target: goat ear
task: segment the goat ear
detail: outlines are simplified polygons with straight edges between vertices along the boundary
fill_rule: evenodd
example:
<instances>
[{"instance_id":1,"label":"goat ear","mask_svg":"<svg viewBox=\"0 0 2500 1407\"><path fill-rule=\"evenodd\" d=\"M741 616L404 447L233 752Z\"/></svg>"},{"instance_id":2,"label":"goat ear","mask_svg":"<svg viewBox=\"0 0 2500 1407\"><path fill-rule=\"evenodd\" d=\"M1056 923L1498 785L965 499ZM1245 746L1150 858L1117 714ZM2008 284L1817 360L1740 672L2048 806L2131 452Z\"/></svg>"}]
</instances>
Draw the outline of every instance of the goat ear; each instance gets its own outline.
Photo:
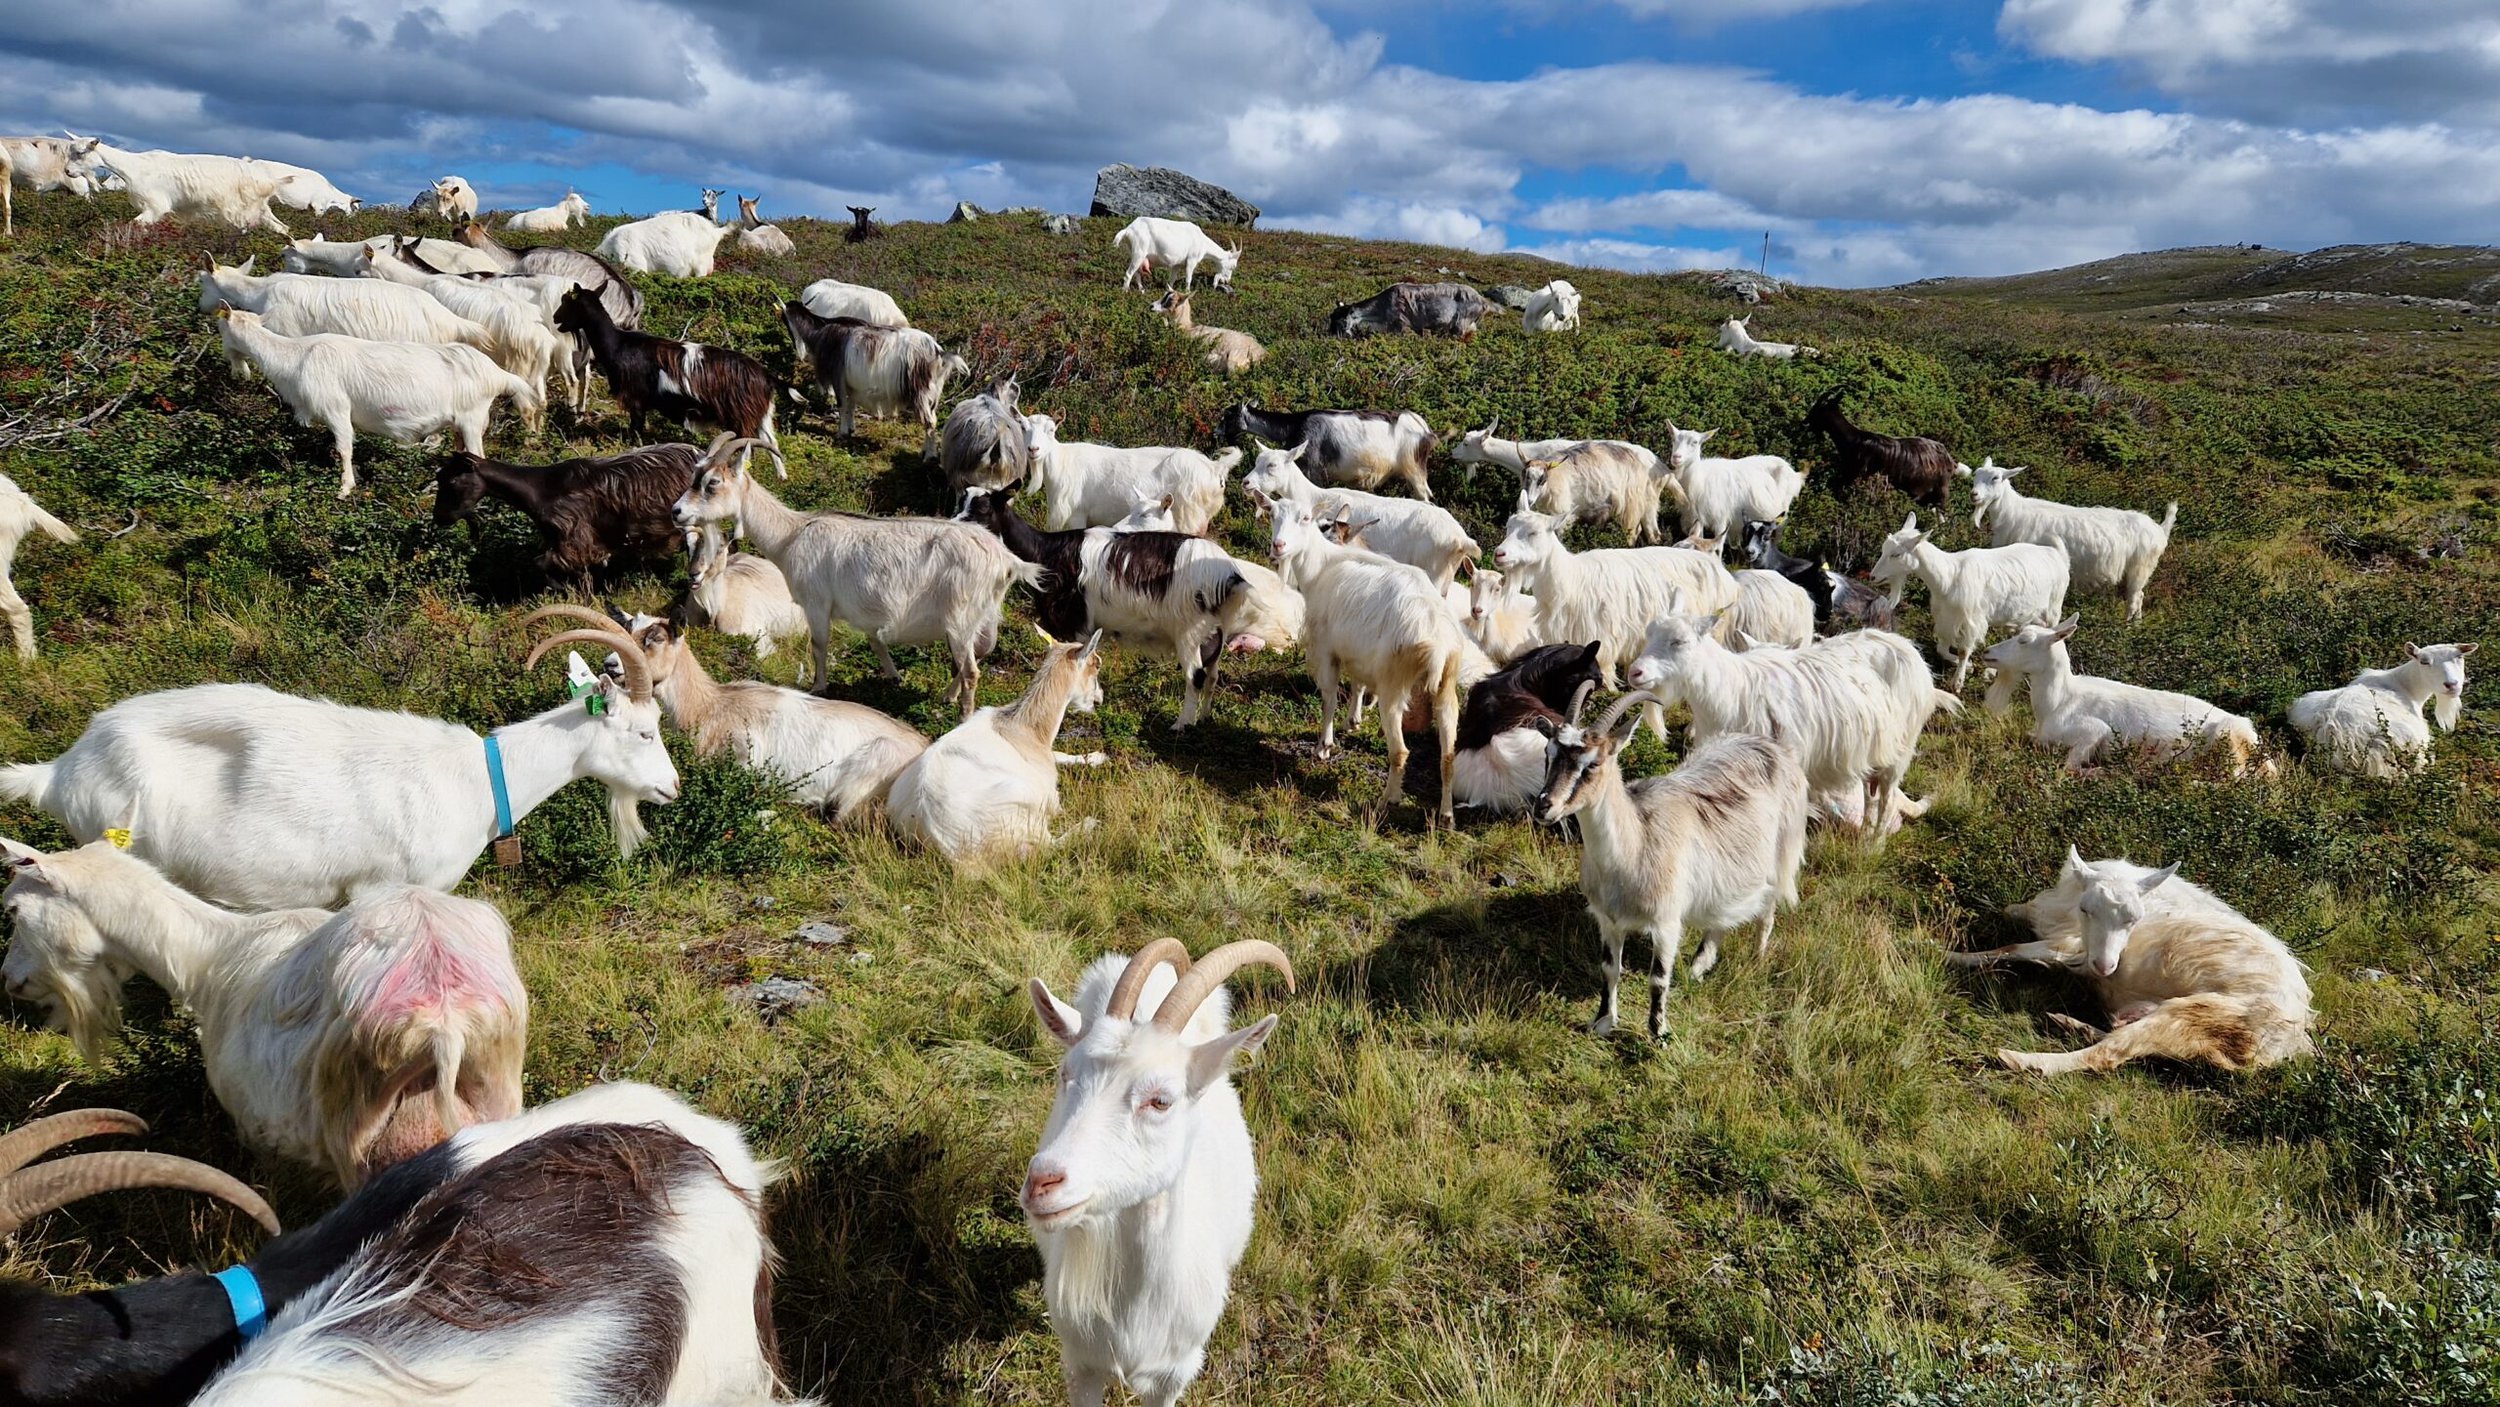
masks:
<instances>
[{"instance_id":1,"label":"goat ear","mask_svg":"<svg viewBox=\"0 0 2500 1407\"><path fill-rule=\"evenodd\" d=\"M2457 647L2461 658L2474 654L2478 648L2479 642L2464 642Z\"/></svg>"},{"instance_id":2,"label":"goat ear","mask_svg":"<svg viewBox=\"0 0 2500 1407\"><path fill-rule=\"evenodd\" d=\"M1914 532L1918 530L1918 521L1914 510L1906 518L1901 531Z\"/></svg>"},{"instance_id":3,"label":"goat ear","mask_svg":"<svg viewBox=\"0 0 2500 1407\"><path fill-rule=\"evenodd\" d=\"M1074 1047L1081 1039L1083 1024L1081 1013L1058 999L1040 978L1029 979L1027 991L1041 1025L1047 1033L1064 1047Z\"/></svg>"},{"instance_id":4,"label":"goat ear","mask_svg":"<svg viewBox=\"0 0 2500 1407\"><path fill-rule=\"evenodd\" d=\"M2056 625L2050 635L2053 640L2063 641L2075 634L2080 624L2080 613L2070 616Z\"/></svg>"},{"instance_id":5,"label":"goat ear","mask_svg":"<svg viewBox=\"0 0 2500 1407\"><path fill-rule=\"evenodd\" d=\"M1719 431L1716 429L1701 432L1698 443L1705 443L1714 438Z\"/></svg>"},{"instance_id":6,"label":"goat ear","mask_svg":"<svg viewBox=\"0 0 2500 1407\"><path fill-rule=\"evenodd\" d=\"M2175 876L2179 867L2176 863L2143 877L2136 882L2140 893L2148 893L2157 888Z\"/></svg>"},{"instance_id":7,"label":"goat ear","mask_svg":"<svg viewBox=\"0 0 2500 1407\"><path fill-rule=\"evenodd\" d=\"M1041 641L1045 648L1056 647L1060 642L1039 625L1035 624L1032 628Z\"/></svg>"},{"instance_id":8,"label":"goat ear","mask_svg":"<svg viewBox=\"0 0 2500 1407\"><path fill-rule=\"evenodd\" d=\"M1101 629L1096 629L1089 637L1076 657L1080 662L1093 659L1097 655L1104 633Z\"/></svg>"},{"instance_id":9,"label":"goat ear","mask_svg":"<svg viewBox=\"0 0 2500 1407\"><path fill-rule=\"evenodd\" d=\"M0 837L0 862L6 865L0 872L10 876L29 875L39 878L43 877L42 863L45 857L42 852L9 838Z\"/></svg>"},{"instance_id":10,"label":"goat ear","mask_svg":"<svg viewBox=\"0 0 2500 1407\"><path fill-rule=\"evenodd\" d=\"M2404 646L2405 651L2409 658L2418 657L2422 652L2421 647L2409 641Z\"/></svg>"},{"instance_id":11,"label":"goat ear","mask_svg":"<svg viewBox=\"0 0 2500 1407\"><path fill-rule=\"evenodd\" d=\"M1251 1025L1228 1032L1189 1048L1189 1090L1193 1097L1222 1078L1235 1057L1255 1052L1275 1029L1280 1018L1273 1012Z\"/></svg>"},{"instance_id":12,"label":"goat ear","mask_svg":"<svg viewBox=\"0 0 2500 1407\"><path fill-rule=\"evenodd\" d=\"M1287 452L1289 459L1297 463L1301 462L1308 445L1308 440L1306 439L1292 446Z\"/></svg>"}]
</instances>

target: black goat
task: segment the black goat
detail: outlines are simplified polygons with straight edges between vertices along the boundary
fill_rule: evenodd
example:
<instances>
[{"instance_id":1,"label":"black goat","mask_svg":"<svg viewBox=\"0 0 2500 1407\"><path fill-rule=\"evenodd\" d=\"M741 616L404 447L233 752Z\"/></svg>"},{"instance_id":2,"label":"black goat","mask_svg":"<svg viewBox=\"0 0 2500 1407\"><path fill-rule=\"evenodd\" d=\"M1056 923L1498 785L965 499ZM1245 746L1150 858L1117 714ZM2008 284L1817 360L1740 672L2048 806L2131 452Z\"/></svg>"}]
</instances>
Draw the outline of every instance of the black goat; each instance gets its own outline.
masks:
<instances>
[{"instance_id":1,"label":"black goat","mask_svg":"<svg viewBox=\"0 0 2500 1407\"><path fill-rule=\"evenodd\" d=\"M578 287L564 296L554 320L557 329L580 338L621 406L627 411L633 438L643 439L646 414L653 412L763 443L785 479L787 472L772 421L780 384L762 364L734 350L675 340L618 327L596 295Z\"/></svg>"},{"instance_id":2,"label":"black goat","mask_svg":"<svg viewBox=\"0 0 2500 1407\"><path fill-rule=\"evenodd\" d=\"M487 497L511 504L536 524L544 546L537 563L551 580L570 578L586 593L592 589L592 573L616 560L674 556L683 535L673 516L674 503L690 486L703 452L688 444L660 444L608 456L571 459L540 466L516 465L458 451L447 456L438 469L433 517L439 526L470 518Z\"/></svg>"},{"instance_id":3,"label":"black goat","mask_svg":"<svg viewBox=\"0 0 2500 1407\"><path fill-rule=\"evenodd\" d=\"M873 207L848 206L847 208L853 217L853 224L845 233L845 242L858 243L883 236L884 232L882 227L872 223Z\"/></svg>"},{"instance_id":4,"label":"black goat","mask_svg":"<svg viewBox=\"0 0 2500 1407\"><path fill-rule=\"evenodd\" d=\"M1841 392L1834 390L1819 398L1808 412L1807 424L1831 437L1837 452L1832 471L1834 492L1843 491L1869 475L1881 476L1921 505L1943 510L1947 504L1949 487L1956 473L1957 461L1942 443L1931 438L1886 436L1866 431L1848 421L1839 404Z\"/></svg>"},{"instance_id":5,"label":"black goat","mask_svg":"<svg viewBox=\"0 0 2500 1407\"><path fill-rule=\"evenodd\" d=\"M1470 687L1459 717L1452 788L1454 804L1507 812L1525 805L1546 780L1546 738L1538 720L1559 726L1582 691L1595 688L1600 678L1598 641L1585 645L1560 644L1538 647Z\"/></svg>"},{"instance_id":6,"label":"black goat","mask_svg":"<svg viewBox=\"0 0 2500 1407\"><path fill-rule=\"evenodd\" d=\"M1833 604L1833 586L1831 574L1816 561L1791 555L1781 549L1777 541L1781 523L1771 520L1750 520L1745 523L1742 546L1745 557L1756 568L1775 572L1804 591L1813 602L1815 623L1819 629L1829 629Z\"/></svg>"}]
</instances>

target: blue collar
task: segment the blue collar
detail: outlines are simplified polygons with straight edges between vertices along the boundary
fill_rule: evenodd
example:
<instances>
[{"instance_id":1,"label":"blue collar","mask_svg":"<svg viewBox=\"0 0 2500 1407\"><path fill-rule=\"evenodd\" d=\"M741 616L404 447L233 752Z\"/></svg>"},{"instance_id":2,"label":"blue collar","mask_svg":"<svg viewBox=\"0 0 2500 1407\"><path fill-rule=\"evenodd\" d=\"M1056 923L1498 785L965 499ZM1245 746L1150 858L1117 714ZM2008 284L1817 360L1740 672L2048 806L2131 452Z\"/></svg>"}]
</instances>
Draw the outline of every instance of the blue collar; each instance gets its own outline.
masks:
<instances>
[{"instance_id":1,"label":"blue collar","mask_svg":"<svg viewBox=\"0 0 2500 1407\"><path fill-rule=\"evenodd\" d=\"M229 1300L237 1332L247 1342L259 1337L267 1328L267 1313L265 1299L255 1276L248 1266L239 1265L215 1273L212 1277L224 1290Z\"/></svg>"},{"instance_id":2,"label":"blue collar","mask_svg":"<svg viewBox=\"0 0 2500 1407\"><path fill-rule=\"evenodd\" d=\"M512 836L516 832L502 758L498 741L495 735L489 733L482 738L495 812L493 838L500 839Z\"/></svg>"}]
</instances>

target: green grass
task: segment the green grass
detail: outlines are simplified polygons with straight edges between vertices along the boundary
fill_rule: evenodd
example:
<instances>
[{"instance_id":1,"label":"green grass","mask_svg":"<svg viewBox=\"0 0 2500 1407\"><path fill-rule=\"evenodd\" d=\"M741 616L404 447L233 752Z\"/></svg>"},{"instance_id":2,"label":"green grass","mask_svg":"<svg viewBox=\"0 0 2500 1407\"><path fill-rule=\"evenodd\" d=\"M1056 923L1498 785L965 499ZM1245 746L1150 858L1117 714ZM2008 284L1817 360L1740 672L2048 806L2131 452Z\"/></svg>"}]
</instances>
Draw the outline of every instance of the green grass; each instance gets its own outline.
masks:
<instances>
[{"instance_id":1,"label":"green grass","mask_svg":"<svg viewBox=\"0 0 2500 1407\"><path fill-rule=\"evenodd\" d=\"M1104 711L1070 732L1116 761L1062 782L1068 812L1102 826L1063 852L983 878L783 810L737 768L693 764L646 857L617 862L590 791L567 792L523 825L529 862L470 881L511 916L532 998L531 1097L626 1075L671 1086L744 1127L791 1171L774 1204L783 1346L799 1386L839 1402L1042 1403L1059 1398L1057 1361L1014 1191L1048 1103L1052 1058L1019 989L1153 937L1269 936L1295 956L1301 993L1247 977L1240 1007L1285 1021L1241 1086L1263 1158L1259 1225L1193 1401L1273 1404L2491 1402L2500 1328L2500 1124L2494 1121L2493 731L2473 710L2423 779L2234 781L2191 766L2068 780L2013 720L1940 720L1912 783L1938 807L1880 855L1822 835L1768 962L1739 948L1709 981L1678 984L1670 1043L1582 1033L1598 985L1572 846L1513 820L1427 835L1420 796L1366 824L1382 776L1376 736L1318 762L1316 694L1297 660L1266 657L1233 675L1208 724L1176 740L1170 667L1115 656ZM1445 432L1499 414L1522 434L1664 439L1669 420L1797 459L1814 476L1789 539L1860 568L1906 507L1886 490L1835 503L1802 411L1835 384L1861 423L2032 466L2032 493L2182 512L2143 624L2085 600L2080 668L2212 696L2283 739L2283 705L2417 641L2491 638L2500 613L2494 339L2484 331L2188 330L2077 314L2016 291L1797 292L1760 310L1756 333L1828 348L1822 361L1738 364L1709 350L1725 304L1692 280L1574 270L1588 330L1531 341L1505 320L1471 344L1315 337L1329 304L1408 275L1542 284L1551 265L1268 231L1247 235L1239 298L1201 296L1203 320L1253 332L1273 355L1230 383L1207 372L1119 281L1108 220L1055 240L1020 219L901 227L867 246L796 219L797 258L646 285L651 329L739 346L787 371L778 301L825 273L885 288L986 377L1012 370L1070 438L1205 444L1231 400L1416 408ZM111 701L153 688L232 678L489 725L548 704L561 682L518 670L535 543L512 514L436 530L426 453L361 442L363 490L339 504L323 438L223 371L191 282L202 251L275 259L270 237L122 226L126 205L33 199L0 260L0 406L93 424L0 450L0 467L87 534L77 547L29 544L16 573L39 618L39 663L0 662L0 758L50 756ZM2003 937L1999 907L2047 883L2067 843L2186 869L2275 929L2312 965L2322 1017L2317 1061L2243 1078L2166 1067L2046 1084L1991 1068L1995 1047L2058 1042L2042 1016L2089 1002L2056 982L1950 975L1939 951ZM272 1182L292 1221L328 1204L310 1177L248 1155L212 1103L182 1019L142 992L121 1054L100 1070L25 1023L0 1031L0 1110L119 1103L156 1122L153 1140ZM67 1287L239 1256L249 1245L224 1212L143 1196L80 1206L28 1229L7 1267ZM815 413L786 434L796 504L890 512L941 507L913 426L838 445ZM943 656L911 651L896 687L853 639L834 669L847 695L945 728ZM533 440L507 424L493 448L521 460L623 445L606 399ZM768 1028L723 993L770 974L817 981L830 1000ZM1490 544L1510 491L1442 466L1435 487ZM796 661L699 634L715 669L788 681ZM1038 647L1017 627L990 664L985 701L1014 697ZM679 570L620 578L617 601L659 609L683 583ZM0 834L57 844L48 820L0 808ZM819 916L852 932L849 951L792 940ZM1224 529L1241 552L1258 539L1239 500ZM1653 739L1631 756L1643 774L1673 762ZM376 233L401 217L371 213L332 233Z\"/></svg>"}]
</instances>

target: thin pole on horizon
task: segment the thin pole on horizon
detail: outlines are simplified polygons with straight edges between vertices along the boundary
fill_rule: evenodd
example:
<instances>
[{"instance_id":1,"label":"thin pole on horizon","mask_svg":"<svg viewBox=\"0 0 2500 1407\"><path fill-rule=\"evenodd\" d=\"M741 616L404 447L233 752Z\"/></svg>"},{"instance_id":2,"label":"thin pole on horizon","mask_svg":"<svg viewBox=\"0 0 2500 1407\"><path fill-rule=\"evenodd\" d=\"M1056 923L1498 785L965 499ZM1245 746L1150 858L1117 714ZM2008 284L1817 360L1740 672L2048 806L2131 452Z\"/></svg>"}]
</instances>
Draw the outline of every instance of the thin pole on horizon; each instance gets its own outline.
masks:
<instances>
[{"instance_id":1,"label":"thin pole on horizon","mask_svg":"<svg viewBox=\"0 0 2500 1407\"><path fill-rule=\"evenodd\" d=\"M1770 245L1771 233L1766 230L1764 238L1761 260L1758 269L1758 274L1767 278L1767 259Z\"/></svg>"}]
</instances>

